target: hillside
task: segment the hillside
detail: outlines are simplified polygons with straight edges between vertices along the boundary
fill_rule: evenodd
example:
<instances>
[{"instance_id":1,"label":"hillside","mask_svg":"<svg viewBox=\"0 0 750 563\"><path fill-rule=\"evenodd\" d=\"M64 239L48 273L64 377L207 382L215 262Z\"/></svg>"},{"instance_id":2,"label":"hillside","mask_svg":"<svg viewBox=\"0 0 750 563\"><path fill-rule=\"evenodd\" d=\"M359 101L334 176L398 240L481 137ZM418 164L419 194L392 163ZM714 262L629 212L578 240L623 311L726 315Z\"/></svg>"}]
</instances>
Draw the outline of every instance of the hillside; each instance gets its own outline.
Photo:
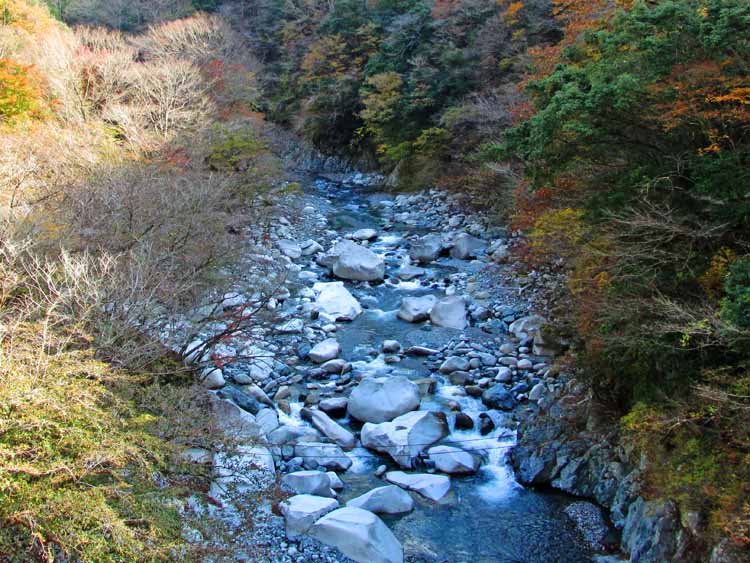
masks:
<instances>
[{"instance_id":1,"label":"hillside","mask_svg":"<svg viewBox=\"0 0 750 563\"><path fill-rule=\"evenodd\" d=\"M342 473L341 505L354 497L339 459L452 475L450 501L428 506L419 494L416 512L383 525L407 560L553 560L550 534L560 538L560 560L614 561L622 551L633 561L732 562L750 558L750 5L744 0L313 0L203 1L1 0L0 13L0 563L55 562L266 561L347 561L339 552L289 533L290 476L321 467ZM542 522L527 542L510 535L508 552L495 551L468 522L451 520L477 485L513 467L530 495L519 518ZM369 377L410 378L397 392L416 395L416 406L391 417L357 415L352 403ZM569 535L571 497L559 500L548 488L587 499L609 532L588 544L584 527ZM425 444L398 444L387 425L405 416L426 433ZM485 498L475 506L479 520L497 527L508 515L488 509ZM441 527L459 526L461 539L432 543ZM324 303L328 289L349 310L329 312ZM464 473L446 471L440 455L460 458ZM413 522L434 512L432 529ZM356 561L354 551L322 539ZM383 561L399 560L389 543Z\"/></svg>"}]
</instances>

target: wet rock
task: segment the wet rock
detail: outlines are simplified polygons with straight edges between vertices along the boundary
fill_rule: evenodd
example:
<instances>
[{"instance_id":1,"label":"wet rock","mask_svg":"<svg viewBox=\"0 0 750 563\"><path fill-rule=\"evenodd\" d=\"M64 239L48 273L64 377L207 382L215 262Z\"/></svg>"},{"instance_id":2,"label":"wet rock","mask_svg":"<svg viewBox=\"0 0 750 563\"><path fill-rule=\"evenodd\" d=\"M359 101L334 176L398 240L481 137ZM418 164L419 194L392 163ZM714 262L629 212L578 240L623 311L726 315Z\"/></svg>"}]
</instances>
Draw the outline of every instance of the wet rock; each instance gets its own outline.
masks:
<instances>
[{"instance_id":1,"label":"wet rock","mask_svg":"<svg viewBox=\"0 0 750 563\"><path fill-rule=\"evenodd\" d=\"M319 406L320 410L332 417L339 418L344 417L347 411L348 399L344 397L340 397L336 398L330 398L321 400L318 406Z\"/></svg>"},{"instance_id":2,"label":"wet rock","mask_svg":"<svg viewBox=\"0 0 750 563\"><path fill-rule=\"evenodd\" d=\"M493 420L490 416L485 413L480 413L479 418L479 426L480 434L483 436L490 434L495 428L495 424Z\"/></svg>"},{"instance_id":3,"label":"wet rock","mask_svg":"<svg viewBox=\"0 0 750 563\"><path fill-rule=\"evenodd\" d=\"M419 387L404 376L397 376L386 378L366 378L351 393L348 404L348 412L354 418L363 422L380 423L389 421L403 414L418 408L420 401Z\"/></svg>"},{"instance_id":4,"label":"wet rock","mask_svg":"<svg viewBox=\"0 0 750 563\"><path fill-rule=\"evenodd\" d=\"M409 512L413 509L414 501L408 493L399 487L394 485L389 485L374 489L347 502L346 506L364 509L375 513L398 514Z\"/></svg>"},{"instance_id":5,"label":"wet rock","mask_svg":"<svg viewBox=\"0 0 750 563\"><path fill-rule=\"evenodd\" d=\"M320 342L313 347L308 354L311 361L315 363L321 364L338 357L341 351L341 348L338 342L335 338L329 338Z\"/></svg>"},{"instance_id":6,"label":"wet rock","mask_svg":"<svg viewBox=\"0 0 750 563\"><path fill-rule=\"evenodd\" d=\"M414 411L395 418L392 422L386 422L378 424L366 423L363 427L361 433L361 440L364 447L388 454L401 466L407 468L412 468L417 457L431 445L448 435L450 431L444 414L425 411Z\"/></svg>"},{"instance_id":7,"label":"wet rock","mask_svg":"<svg viewBox=\"0 0 750 563\"><path fill-rule=\"evenodd\" d=\"M398 353L401 349L401 345L398 341L394 340L385 340L382 345L381 349L383 353L389 354L393 354Z\"/></svg>"},{"instance_id":8,"label":"wet rock","mask_svg":"<svg viewBox=\"0 0 750 563\"><path fill-rule=\"evenodd\" d=\"M344 286L343 282L332 282L330 283L316 283L313 288L317 295L316 302L316 306L319 311L338 321L351 321L357 318L362 312L362 308L358 302Z\"/></svg>"},{"instance_id":9,"label":"wet rock","mask_svg":"<svg viewBox=\"0 0 750 563\"><path fill-rule=\"evenodd\" d=\"M421 297L407 297L403 299L399 310L397 314L398 318L411 323L421 322L430 318L430 314L437 302L437 298L432 295L426 295Z\"/></svg>"},{"instance_id":10,"label":"wet rock","mask_svg":"<svg viewBox=\"0 0 750 563\"><path fill-rule=\"evenodd\" d=\"M289 498L280 504L280 510L285 519L287 537L291 539L297 538L308 531L312 525L322 517L339 507L339 503L335 499L305 494L301 494Z\"/></svg>"},{"instance_id":11,"label":"wet rock","mask_svg":"<svg viewBox=\"0 0 750 563\"><path fill-rule=\"evenodd\" d=\"M412 266L402 266L397 272L398 278L405 281L409 281L416 278L426 275L426 270L423 268Z\"/></svg>"},{"instance_id":12,"label":"wet rock","mask_svg":"<svg viewBox=\"0 0 750 563\"><path fill-rule=\"evenodd\" d=\"M430 320L435 325L459 330L463 330L467 324L466 306L463 300L455 296L448 296L437 302L432 308L430 315Z\"/></svg>"},{"instance_id":13,"label":"wet rock","mask_svg":"<svg viewBox=\"0 0 750 563\"><path fill-rule=\"evenodd\" d=\"M458 412L455 416L455 430L470 430L474 428L474 422L472 418L468 415L464 413Z\"/></svg>"},{"instance_id":14,"label":"wet rock","mask_svg":"<svg viewBox=\"0 0 750 563\"><path fill-rule=\"evenodd\" d=\"M309 530L310 535L323 543L337 548L348 557L360 563L403 563L403 550L399 542L385 524L374 513L358 508L347 507L333 511L316 522Z\"/></svg>"},{"instance_id":15,"label":"wet rock","mask_svg":"<svg viewBox=\"0 0 750 563\"><path fill-rule=\"evenodd\" d=\"M516 405L516 401L512 393L507 390L501 383L492 387L484 392L482 396L482 401L488 408L508 411L513 409Z\"/></svg>"},{"instance_id":16,"label":"wet rock","mask_svg":"<svg viewBox=\"0 0 750 563\"><path fill-rule=\"evenodd\" d=\"M401 471L392 471L385 474L386 480L407 490L414 491L427 498L434 501L438 501L444 497L450 489L450 480L447 476L421 473L419 474L408 474Z\"/></svg>"},{"instance_id":17,"label":"wet rock","mask_svg":"<svg viewBox=\"0 0 750 563\"><path fill-rule=\"evenodd\" d=\"M445 445L431 447L428 451L429 458L433 461L437 470L450 474L465 475L476 473L480 465L479 459L467 452L459 448Z\"/></svg>"},{"instance_id":18,"label":"wet rock","mask_svg":"<svg viewBox=\"0 0 750 563\"><path fill-rule=\"evenodd\" d=\"M385 264L383 258L377 255L368 249L360 245L345 240L340 242L336 245L335 252L339 255L333 265L333 273L337 277L349 280L366 281L383 280L385 271Z\"/></svg>"},{"instance_id":19,"label":"wet rock","mask_svg":"<svg viewBox=\"0 0 750 563\"><path fill-rule=\"evenodd\" d=\"M468 359L464 357L460 356L449 356L443 363L440 367L439 371L444 374L450 374L456 371L465 371L470 368Z\"/></svg>"}]
</instances>

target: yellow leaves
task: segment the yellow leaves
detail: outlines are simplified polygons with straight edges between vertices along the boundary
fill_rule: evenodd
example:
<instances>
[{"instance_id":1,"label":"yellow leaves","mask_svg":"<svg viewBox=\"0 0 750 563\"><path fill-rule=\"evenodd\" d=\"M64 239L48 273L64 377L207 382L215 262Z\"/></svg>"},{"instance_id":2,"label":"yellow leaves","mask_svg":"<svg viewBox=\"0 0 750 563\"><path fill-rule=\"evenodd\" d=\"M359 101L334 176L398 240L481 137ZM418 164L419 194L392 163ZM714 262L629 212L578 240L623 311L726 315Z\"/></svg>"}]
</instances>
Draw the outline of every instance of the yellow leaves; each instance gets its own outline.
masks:
<instances>
[{"instance_id":1,"label":"yellow leaves","mask_svg":"<svg viewBox=\"0 0 750 563\"><path fill-rule=\"evenodd\" d=\"M724 247L716 252L712 258L710 266L698 280L701 286L709 297L716 300L722 296L724 289L724 281L731 265L736 261L737 257L736 253L730 248Z\"/></svg>"},{"instance_id":2,"label":"yellow leaves","mask_svg":"<svg viewBox=\"0 0 750 563\"><path fill-rule=\"evenodd\" d=\"M707 97L707 101L718 103L739 103L745 105L750 105L750 87L737 87L731 89L728 94Z\"/></svg>"}]
</instances>

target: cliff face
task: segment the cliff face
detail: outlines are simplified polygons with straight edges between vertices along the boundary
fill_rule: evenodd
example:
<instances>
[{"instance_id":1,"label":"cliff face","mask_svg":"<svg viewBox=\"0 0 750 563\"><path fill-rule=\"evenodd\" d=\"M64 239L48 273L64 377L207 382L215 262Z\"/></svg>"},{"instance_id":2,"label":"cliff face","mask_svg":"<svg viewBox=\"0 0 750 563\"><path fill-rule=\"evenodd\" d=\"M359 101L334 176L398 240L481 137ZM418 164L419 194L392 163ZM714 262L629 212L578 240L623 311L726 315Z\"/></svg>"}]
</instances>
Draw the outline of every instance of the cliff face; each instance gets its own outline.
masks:
<instances>
[{"instance_id":1,"label":"cliff face","mask_svg":"<svg viewBox=\"0 0 750 563\"><path fill-rule=\"evenodd\" d=\"M616 528L621 531L621 547L633 563L691 562L732 563L746 561L745 556L727 542L711 545L704 536L696 513L680 511L676 503L669 499L652 497L645 489L643 475L651 461L640 455L620 432L617 420L607 415L591 401L587 387L569 376L561 375L560 384L549 390L537 405L530 403L517 413L519 417L518 444L511 454L512 462L518 478L526 486L551 487L573 495L592 499L609 511L609 517Z\"/></svg>"}]
</instances>

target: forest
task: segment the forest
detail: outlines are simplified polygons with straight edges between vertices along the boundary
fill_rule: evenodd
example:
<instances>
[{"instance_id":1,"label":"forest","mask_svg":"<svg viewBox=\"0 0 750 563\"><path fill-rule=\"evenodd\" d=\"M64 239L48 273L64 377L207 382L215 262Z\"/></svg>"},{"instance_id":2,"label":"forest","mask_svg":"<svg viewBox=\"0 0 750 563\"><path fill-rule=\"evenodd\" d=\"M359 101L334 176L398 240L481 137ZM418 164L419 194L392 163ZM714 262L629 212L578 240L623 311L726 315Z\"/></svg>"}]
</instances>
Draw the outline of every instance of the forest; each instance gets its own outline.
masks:
<instances>
[{"instance_id":1,"label":"forest","mask_svg":"<svg viewBox=\"0 0 750 563\"><path fill-rule=\"evenodd\" d=\"M549 333L567 345L558 365L577 374L635 454L651 460L644 472L649 494L674 499L683 511L702 514L708 543L726 537L746 549L750 542L750 3L744 0L161 0L0 0L0 562L42 561L147 562L202 559L183 544L178 504L170 501L186 489L210 486L206 470L179 462L178 448L206 440L205 400L176 353L152 338L168 317L212 290L223 294L219 273L236 259L238 232L249 224L261 233L271 200L284 197L282 153L291 135L320 152L385 175L389 192L408 194L437 186L492 217L521 239L511 255L521 277L537 271L556 281L545 290ZM168 485L154 483L154 472L162 473Z\"/></svg>"}]
</instances>

